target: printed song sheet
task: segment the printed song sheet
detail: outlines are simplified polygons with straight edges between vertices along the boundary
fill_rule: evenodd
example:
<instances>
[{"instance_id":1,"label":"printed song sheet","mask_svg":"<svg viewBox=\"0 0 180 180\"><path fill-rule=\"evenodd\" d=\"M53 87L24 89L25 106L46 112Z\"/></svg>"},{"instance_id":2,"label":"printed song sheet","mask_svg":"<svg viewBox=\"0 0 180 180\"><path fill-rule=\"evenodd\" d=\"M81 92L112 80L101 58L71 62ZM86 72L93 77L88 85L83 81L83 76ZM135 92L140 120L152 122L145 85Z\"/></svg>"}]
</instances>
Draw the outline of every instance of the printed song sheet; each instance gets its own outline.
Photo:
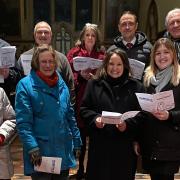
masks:
<instances>
[{"instance_id":1,"label":"printed song sheet","mask_svg":"<svg viewBox=\"0 0 180 180\"><path fill-rule=\"evenodd\" d=\"M44 157L43 155L41 165L39 166L34 166L34 170L37 171L43 172L56 174L60 174L61 168L61 166L62 158L52 157Z\"/></svg>"},{"instance_id":2,"label":"printed song sheet","mask_svg":"<svg viewBox=\"0 0 180 180\"><path fill-rule=\"evenodd\" d=\"M1 47L0 50L0 68L5 68L14 67L15 65L15 59L16 47L14 46L8 46L4 47Z\"/></svg>"},{"instance_id":3,"label":"printed song sheet","mask_svg":"<svg viewBox=\"0 0 180 180\"><path fill-rule=\"evenodd\" d=\"M102 111L102 122L106 124L118 124L122 121L127 120L125 119L131 118L135 116L136 116L139 111L129 111L122 114L121 113L113 112L106 111Z\"/></svg>"},{"instance_id":4,"label":"printed song sheet","mask_svg":"<svg viewBox=\"0 0 180 180\"><path fill-rule=\"evenodd\" d=\"M103 61L101 60L88 57L82 57L76 56L78 57L74 57L73 60L73 66L75 71L77 71L84 70L89 68L92 69L96 69L100 67L102 65Z\"/></svg>"},{"instance_id":5,"label":"printed song sheet","mask_svg":"<svg viewBox=\"0 0 180 180\"><path fill-rule=\"evenodd\" d=\"M173 109L175 106L173 92L171 89L170 91L158 92L160 93L152 94L140 93L136 93L136 95L138 99L138 101L143 111L144 110L150 112L160 111Z\"/></svg>"},{"instance_id":6,"label":"printed song sheet","mask_svg":"<svg viewBox=\"0 0 180 180\"><path fill-rule=\"evenodd\" d=\"M21 60L24 73L24 75L28 75L30 73L31 67L32 55L21 55Z\"/></svg>"},{"instance_id":7,"label":"printed song sheet","mask_svg":"<svg viewBox=\"0 0 180 180\"><path fill-rule=\"evenodd\" d=\"M127 59L129 60L130 67L132 72L132 77L136 79L141 80L142 78L145 66L145 63L143 63L137 60L133 59L129 59L131 58Z\"/></svg>"}]
</instances>

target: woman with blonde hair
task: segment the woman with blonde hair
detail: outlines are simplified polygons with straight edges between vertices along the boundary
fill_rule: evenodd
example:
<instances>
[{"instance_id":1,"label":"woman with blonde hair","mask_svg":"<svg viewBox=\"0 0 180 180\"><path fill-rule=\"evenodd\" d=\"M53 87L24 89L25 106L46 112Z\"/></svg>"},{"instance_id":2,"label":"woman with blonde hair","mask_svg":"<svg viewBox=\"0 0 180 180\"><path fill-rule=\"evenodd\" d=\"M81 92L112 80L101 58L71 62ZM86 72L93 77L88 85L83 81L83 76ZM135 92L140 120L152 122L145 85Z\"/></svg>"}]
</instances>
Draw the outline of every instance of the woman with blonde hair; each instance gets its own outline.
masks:
<instances>
[{"instance_id":1,"label":"woman with blonde hair","mask_svg":"<svg viewBox=\"0 0 180 180\"><path fill-rule=\"evenodd\" d=\"M175 48L173 44L169 39L165 38L159 38L155 43L153 49L151 53L151 61L145 72L144 83L147 89L147 93L152 94L171 90L173 91L175 106L173 109L169 110L158 109L153 112L147 112L143 111L136 116L133 120L126 120L127 129L135 128L140 135L139 137L140 151L142 158L142 163L143 169L147 171L150 175L152 180L174 180L174 174L178 172L179 168L180 160L180 66L178 62Z\"/></svg>"}]
</instances>

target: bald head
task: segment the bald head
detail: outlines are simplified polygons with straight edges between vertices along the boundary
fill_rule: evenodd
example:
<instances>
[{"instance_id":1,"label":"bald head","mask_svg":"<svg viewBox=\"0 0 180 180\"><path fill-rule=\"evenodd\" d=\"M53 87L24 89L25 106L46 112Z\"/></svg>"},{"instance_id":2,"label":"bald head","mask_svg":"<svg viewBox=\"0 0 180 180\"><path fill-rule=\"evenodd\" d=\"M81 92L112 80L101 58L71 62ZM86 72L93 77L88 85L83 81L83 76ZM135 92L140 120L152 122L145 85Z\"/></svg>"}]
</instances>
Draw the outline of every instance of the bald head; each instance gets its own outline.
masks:
<instances>
[{"instance_id":1,"label":"bald head","mask_svg":"<svg viewBox=\"0 0 180 180\"><path fill-rule=\"evenodd\" d=\"M43 21L42 21L38 23L37 23L34 28L34 38L37 45L46 44L51 44L52 35L52 31L50 26L47 22Z\"/></svg>"}]
</instances>

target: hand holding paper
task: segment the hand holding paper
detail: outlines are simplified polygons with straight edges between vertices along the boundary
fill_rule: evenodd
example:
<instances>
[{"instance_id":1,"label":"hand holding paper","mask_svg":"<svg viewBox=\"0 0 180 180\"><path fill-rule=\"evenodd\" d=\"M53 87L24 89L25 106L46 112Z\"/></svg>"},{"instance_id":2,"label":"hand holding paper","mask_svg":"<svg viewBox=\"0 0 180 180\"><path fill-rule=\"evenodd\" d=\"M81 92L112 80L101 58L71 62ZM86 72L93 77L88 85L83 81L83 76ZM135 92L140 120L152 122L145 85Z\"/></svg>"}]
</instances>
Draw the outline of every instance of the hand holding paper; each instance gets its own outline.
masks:
<instances>
[{"instance_id":1,"label":"hand holding paper","mask_svg":"<svg viewBox=\"0 0 180 180\"><path fill-rule=\"evenodd\" d=\"M104 123L102 121L102 117L98 117L98 119L97 117L95 123L97 128L103 128L104 127Z\"/></svg>"},{"instance_id":2,"label":"hand holding paper","mask_svg":"<svg viewBox=\"0 0 180 180\"><path fill-rule=\"evenodd\" d=\"M175 107L173 91L171 90L167 91L161 92L154 94L138 93L136 93L136 95L138 99L138 101L143 111L144 110L150 112L162 111L167 110L173 109Z\"/></svg>"},{"instance_id":3,"label":"hand holding paper","mask_svg":"<svg viewBox=\"0 0 180 180\"><path fill-rule=\"evenodd\" d=\"M43 155L41 165L39 166L34 166L34 170L37 171L43 172L56 174L60 174L61 168L61 166L62 158L52 157L44 157Z\"/></svg>"},{"instance_id":4,"label":"hand holding paper","mask_svg":"<svg viewBox=\"0 0 180 180\"><path fill-rule=\"evenodd\" d=\"M73 66L75 71L77 71L89 69L96 69L100 67L102 65L103 61L101 60L88 57L82 57L76 56L78 57L74 57L73 60Z\"/></svg>"},{"instance_id":5,"label":"hand holding paper","mask_svg":"<svg viewBox=\"0 0 180 180\"><path fill-rule=\"evenodd\" d=\"M102 111L102 122L106 124L120 124L122 120L123 121L126 120L126 119L134 117L139 111L129 111L122 114L120 113L114 112Z\"/></svg>"}]
</instances>

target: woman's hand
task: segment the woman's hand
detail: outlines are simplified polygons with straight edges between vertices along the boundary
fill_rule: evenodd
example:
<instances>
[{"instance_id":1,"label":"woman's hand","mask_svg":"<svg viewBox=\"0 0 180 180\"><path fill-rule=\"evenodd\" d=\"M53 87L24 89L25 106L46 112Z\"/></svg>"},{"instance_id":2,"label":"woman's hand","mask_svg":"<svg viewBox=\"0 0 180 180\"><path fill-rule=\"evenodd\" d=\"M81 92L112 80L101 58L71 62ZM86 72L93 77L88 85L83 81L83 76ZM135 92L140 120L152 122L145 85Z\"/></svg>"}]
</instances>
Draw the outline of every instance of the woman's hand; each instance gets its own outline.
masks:
<instances>
[{"instance_id":1,"label":"woman's hand","mask_svg":"<svg viewBox=\"0 0 180 180\"><path fill-rule=\"evenodd\" d=\"M97 128L103 128L105 124L102 122L102 117L98 117L98 119L97 117L95 123Z\"/></svg>"},{"instance_id":2,"label":"woman's hand","mask_svg":"<svg viewBox=\"0 0 180 180\"><path fill-rule=\"evenodd\" d=\"M92 70L88 68L89 69L83 70L81 70L80 73L83 78L87 80L89 80L93 75L91 72Z\"/></svg>"},{"instance_id":3,"label":"woman's hand","mask_svg":"<svg viewBox=\"0 0 180 180\"><path fill-rule=\"evenodd\" d=\"M121 120L119 124L116 125L116 127L117 127L119 131L124 132L126 129L126 122Z\"/></svg>"},{"instance_id":4,"label":"woman's hand","mask_svg":"<svg viewBox=\"0 0 180 180\"><path fill-rule=\"evenodd\" d=\"M0 76L1 74L4 78L4 79L8 78L9 74L9 68L0 68Z\"/></svg>"},{"instance_id":5,"label":"woman's hand","mask_svg":"<svg viewBox=\"0 0 180 180\"><path fill-rule=\"evenodd\" d=\"M151 113L158 119L164 121L162 120L167 120L169 117L169 112L167 111L159 111Z\"/></svg>"}]
</instances>

